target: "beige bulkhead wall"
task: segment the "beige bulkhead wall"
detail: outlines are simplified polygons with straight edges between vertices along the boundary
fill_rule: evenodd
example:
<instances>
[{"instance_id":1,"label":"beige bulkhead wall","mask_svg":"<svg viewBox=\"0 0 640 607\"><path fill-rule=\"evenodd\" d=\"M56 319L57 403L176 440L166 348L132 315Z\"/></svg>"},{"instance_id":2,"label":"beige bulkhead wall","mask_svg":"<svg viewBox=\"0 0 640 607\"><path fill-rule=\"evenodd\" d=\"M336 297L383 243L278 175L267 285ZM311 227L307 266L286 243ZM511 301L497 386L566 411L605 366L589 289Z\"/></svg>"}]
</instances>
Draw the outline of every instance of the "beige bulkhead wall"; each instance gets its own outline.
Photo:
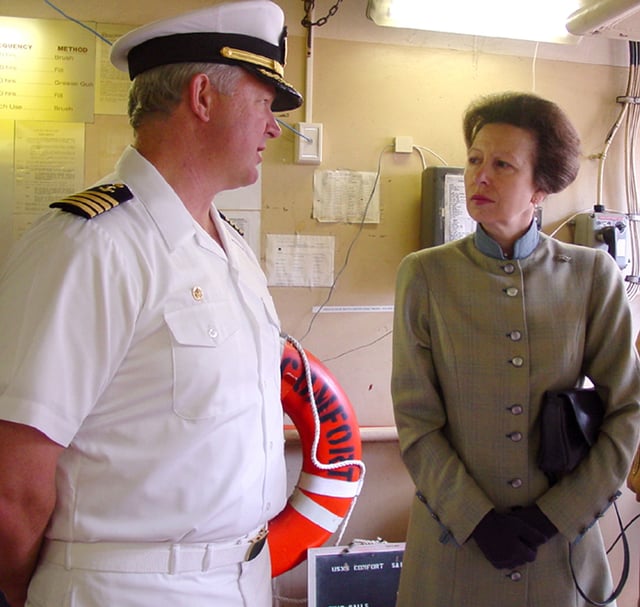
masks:
<instances>
[{"instance_id":1,"label":"beige bulkhead wall","mask_svg":"<svg viewBox=\"0 0 640 607\"><path fill-rule=\"evenodd\" d=\"M264 152L262 204L262 245L266 234L297 234L328 235L336 237L335 267L338 272L359 229L356 225L320 224L311 218L312 181L315 170L376 171L380 163L381 223L363 227L328 304L343 306L391 306L396 268L402 257L419 246L421 162L419 154L394 154L389 148L395 136L411 136L415 145L431 149L453 166L463 166L465 154L459 121L466 105L478 95L503 90L532 90L557 102L568 112L582 136L584 155L578 180L565 192L548 198L543 207L543 230L549 233L576 212L590 208L596 199L597 156L620 108L615 99L625 91L627 72L623 64L552 59L529 44L527 53L492 53L476 40L461 49L449 44L437 48L410 43L421 36L408 36L409 43L397 44L388 32L378 32L363 18L366 0L347 0L325 29L316 28L311 61L307 61L304 31L299 24L303 14L302 0L282 0L290 30L287 78L304 93L306 69L311 65L313 121L324 126L323 162L319 167L294 164L294 135L287 130ZM382 440L364 441L363 456L368 470L365 485L342 543L358 538L403 541L412 486L401 464L391 428L393 421L389 389L392 316L390 312L319 314L302 344L324 362L348 394L362 427L383 427ZM87 0L82 4L59 1L58 6L82 21L137 24L208 4L202 0L170 3ZM109 172L131 133L125 117L96 115L93 123L86 125L86 185ZM327 288L271 288L284 331L299 339L308 331L313 306L323 304L328 294ZM606 207L623 211L622 133L609 151L604 189ZM0 15L40 18L61 18L40 0L0 0ZM285 596L303 597L307 583L304 564L277 579L277 591ZM631 533L634 568L618 607L636 607L638 592L638 549L640 534L635 528ZM300 468L300 452L295 440L287 445L289 483L293 487ZM632 494L625 492L622 501L623 515L627 521L638 509ZM304 107L279 117L292 126L308 119ZM611 539L616 535L612 517L605 518L605 533ZM318 2L317 16L323 16L332 2ZM436 156L423 152L428 165L442 165ZM620 558L617 549L611 557L615 571L619 570ZM571 229L563 228L558 237L571 241Z\"/></svg>"},{"instance_id":2,"label":"beige bulkhead wall","mask_svg":"<svg viewBox=\"0 0 640 607\"><path fill-rule=\"evenodd\" d=\"M419 247L421 161L417 154L401 155L385 150L397 135L411 135L415 144L433 149L452 166L464 166L465 154L460 125L463 108L477 95L503 90L532 90L532 59L497 55L316 38L314 44L313 121L324 125L324 161L319 168L375 171L382 152L380 182L381 224L365 226L351 253L349 264L340 277L329 305L392 305L395 270L402 256ZM550 197L543 205L543 230L548 234L576 212L590 209L596 200L597 160L590 158L602 150L603 140L620 109L614 98L625 91L627 69L538 59L535 68L536 92L555 100L570 114L582 137L584 155L578 180L566 191ZM319 314L303 344L327 363L350 397L363 426L393 424L389 388L392 314ZM285 131L279 140L272 143L265 157L263 201L263 232L336 235L336 265L339 269L358 228L352 225L320 224L311 219L312 180L315 167L292 165L293 136ZM369 469L364 491L345 537L402 540L411 486L397 457L397 443L364 443L364 457ZM327 289L273 288L273 295L286 332L298 337L307 330L312 308L325 300ZM604 200L608 208L623 210L622 143L621 133L610 151ZM638 530L631 533L635 566L618 606L636 607L638 592ZM279 579L278 585L284 596L302 596L306 571L302 566ZM623 516L628 521L639 510L632 494L627 491L621 501ZM305 52L294 38L291 43L289 74L297 78L296 54ZM605 520L606 536L613 539L617 529L611 516ZM305 119L300 109L286 119L293 123ZM611 556L614 571L620 571L620 552ZM564 227L557 236L571 241L572 231ZM428 164L443 164L424 151Z\"/></svg>"}]
</instances>

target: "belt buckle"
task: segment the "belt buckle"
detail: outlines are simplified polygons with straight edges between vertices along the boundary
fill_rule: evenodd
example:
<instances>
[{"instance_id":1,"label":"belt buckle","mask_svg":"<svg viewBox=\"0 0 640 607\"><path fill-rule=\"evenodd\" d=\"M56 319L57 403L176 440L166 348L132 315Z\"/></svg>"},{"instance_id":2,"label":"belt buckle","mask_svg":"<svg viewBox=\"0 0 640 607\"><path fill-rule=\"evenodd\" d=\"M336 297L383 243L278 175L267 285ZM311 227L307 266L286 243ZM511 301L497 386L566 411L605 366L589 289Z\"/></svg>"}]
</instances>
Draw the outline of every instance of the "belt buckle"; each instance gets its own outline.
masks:
<instances>
[{"instance_id":1,"label":"belt buckle","mask_svg":"<svg viewBox=\"0 0 640 607\"><path fill-rule=\"evenodd\" d=\"M268 529L264 526L255 537L251 539L249 547L245 556L245 561L250 561L257 557L260 553L266 541L268 534Z\"/></svg>"}]
</instances>

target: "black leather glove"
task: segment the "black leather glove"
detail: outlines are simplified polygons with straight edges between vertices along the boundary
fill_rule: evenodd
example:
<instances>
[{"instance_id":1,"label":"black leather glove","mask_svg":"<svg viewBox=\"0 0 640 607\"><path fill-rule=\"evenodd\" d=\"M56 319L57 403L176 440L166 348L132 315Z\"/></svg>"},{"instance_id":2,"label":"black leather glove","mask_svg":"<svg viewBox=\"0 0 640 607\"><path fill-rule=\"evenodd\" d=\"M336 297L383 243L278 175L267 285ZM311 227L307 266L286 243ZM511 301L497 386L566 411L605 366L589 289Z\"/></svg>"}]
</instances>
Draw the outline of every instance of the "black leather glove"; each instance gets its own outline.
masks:
<instances>
[{"instance_id":1,"label":"black leather glove","mask_svg":"<svg viewBox=\"0 0 640 607\"><path fill-rule=\"evenodd\" d=\"M524 507L512 508L511 515L516 517L530 527L538 531L545 538L542 542L536 546L536 548L550 539L558 533L558 529L554 525L540 509L536 504Z\"/></svg>"},{"instance_id":2,"label":"black leather glove","mask_svg":"<svg viewBox=\"0 0 640 607\"><path fill-rule=\"evenodd\" d=\"M501 514L492 509L481 521L474 530L471 536L485 556L497 569L510 569L535 560L538 546L545 541L544 536L541 532L511 514Z\"/></svg>"}]
</instances>

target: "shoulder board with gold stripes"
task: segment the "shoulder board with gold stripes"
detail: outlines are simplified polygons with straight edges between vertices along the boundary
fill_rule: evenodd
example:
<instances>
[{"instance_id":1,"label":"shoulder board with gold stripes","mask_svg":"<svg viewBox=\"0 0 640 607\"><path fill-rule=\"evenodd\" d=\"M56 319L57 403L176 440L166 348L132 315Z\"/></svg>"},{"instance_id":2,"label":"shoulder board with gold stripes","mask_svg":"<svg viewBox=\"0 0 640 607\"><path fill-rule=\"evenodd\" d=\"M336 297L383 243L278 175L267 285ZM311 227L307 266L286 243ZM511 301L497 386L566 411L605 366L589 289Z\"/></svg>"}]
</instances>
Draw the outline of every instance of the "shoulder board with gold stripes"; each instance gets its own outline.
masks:
<instances>
[{"instance_id":1,"label":"shoulder board with gold stripes","mask_svg":"<svg viewBox=\"0 0 640 607\"><path fill-rule=\"evenodd\" d=\"M242 236L244 237L244 231L234 222L225 216L222 212L218 211L219 214L221 218L233 228Z\"/></svg>"},{"instance_id":2,"label":"shoulder board with gold stripes","mask_svg":"<svg viewBox=\"0 0 640 607\"><path fill-rule=\"evenodd\" d=\"M91 188L83 192L72 195L49 205L52 208L59 208L65 211L90 219L112 209L120 204L133 198L133 194L125 184L119 183L114 184L105 184Z\"/></svg>"}]
</instances>

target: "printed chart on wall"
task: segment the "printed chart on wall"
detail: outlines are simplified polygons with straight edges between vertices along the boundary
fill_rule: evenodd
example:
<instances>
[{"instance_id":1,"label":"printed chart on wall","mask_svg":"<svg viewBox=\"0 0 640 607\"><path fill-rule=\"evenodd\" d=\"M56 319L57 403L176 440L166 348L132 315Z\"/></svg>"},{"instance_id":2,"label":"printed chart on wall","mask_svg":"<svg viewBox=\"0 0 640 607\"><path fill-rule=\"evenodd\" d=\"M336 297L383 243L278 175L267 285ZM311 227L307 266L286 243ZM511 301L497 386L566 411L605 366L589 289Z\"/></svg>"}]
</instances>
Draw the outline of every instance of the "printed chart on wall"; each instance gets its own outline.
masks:
<instances>
[{"instance_id":1,"label":"printed chart on wall","mask_svg":"<svg viewBox=\"0 0 640 607\"><path fill-rule=\"evenodd\" d=\"M14 125L13 121L5 120L0 120L0 183L2 183L2 188L0 188L0 264L6 258L13 240L13 201L14 197L13 190L13 155Z\"/></svg>"},{"instance_id":2,"label":"printed chart on wall","mask_svg":"<svg viewBox=\"0 0 640 607\"><path fill-rule=\"evenodd\" d=\"M49 122L26 122L18 121L15 125L15 151L13 229L13 239L19 238L34 220L45 211L50 203L83 189L84 161L84 124Z\"/></svg>"},{"instance_id":3,"label":"printed chart on wall","mask_svg":"<svg viewBox=\"0 0 640 607\"><path fill-rule=\"evenodd\" d=\"M130 82L128 74L115 68L110 61L110 54L111 46L103 40L98 40L96 48L95 81L95 113L110 115L127 115L127 104ZM118 38L134 28L134 26L117 24L97 24L96 29L101 36L112 43Z\"/></svg>"},{"instance_id":4,"label":"printed chart on wall","mask_svg":"<svg viewBox=\"0 0 640 607\"><path fill-rule=\"evenodd\" d=\"M290 234L267 234L266 271L269 286L288 287L331 287L334 278L335 237L329 236Z\"/></svg>"},{"instance_id":5,"label":"printed chart on wall","mask_svg":"<svg viewBox=\"0 0 640 607\"><path fill-rule=\"evenodd\" d=\"M464 187L464 175L448 174L445 176L444 189L444 197L445 203L443 207L444 235L444 243L461 238L475 231L475 222L468 214L466 207L466 199Z\"/></svg>"},{"instance_id":6,"label":"printed chart on wall","mask_svg":"<svg viewBox=\"0 0 640 607\"><path fill-rule=\"evenodd\" d=\"M312 217L320 222L367 223L380 223L380 208L379 191L376 187L376 174L372 172L363 172L343 170L314 171L314 192Z\"/></svg>"},{"instance_id":7,"label":"printed chart on wall","mask_svg":"<svg viewBox=\"0 0 640 607\"><path fill-rule=\"evenodd\" d=\"M2 60L0 64L0 119L87 122L93 121L94 100L95 38L93 34L69 21L0 17L0 38L2 42Z\"/></svg>"}]
</instances>

